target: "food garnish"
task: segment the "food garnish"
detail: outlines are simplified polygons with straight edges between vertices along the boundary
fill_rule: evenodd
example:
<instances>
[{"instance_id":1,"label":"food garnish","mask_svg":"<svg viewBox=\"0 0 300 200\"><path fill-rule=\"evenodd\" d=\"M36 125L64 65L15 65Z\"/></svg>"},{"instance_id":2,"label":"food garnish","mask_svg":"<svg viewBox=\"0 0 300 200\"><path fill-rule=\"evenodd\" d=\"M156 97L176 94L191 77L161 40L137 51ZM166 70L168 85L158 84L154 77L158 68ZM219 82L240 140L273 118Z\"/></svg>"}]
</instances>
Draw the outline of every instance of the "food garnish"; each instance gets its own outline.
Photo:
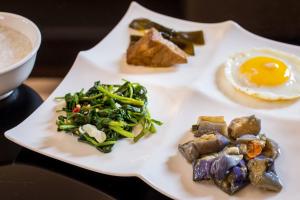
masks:
<instances>
[{"instance_id":1,"label":"food garnish","mask_svg":"<svg viewBox=\"0 0 300 200\"><path fill-rule=\"evenodd\" d=\"M233 119L228 127L222 116L200 116L197 124L192 126L192 132L196 138L178 146L178 149L188 162L192 163L193 167L193 180L197 182L205 180L209 180L215 183L223 191L231 195L237 192L250 183L255 186L262 189L278 192L282 189L282 184L274 168L274 161L278 156L280 151L277 143L269 138L264 134L260 132L261 128L261 121L253 115L252 116L242 117ZM225 125L226 131L223 130Z\"/></svg>"},{"instance_id":2,"label":"food garnish","mask_svg":"<svg viewBox=\"0 0 300 200\"><path fill-rule=\"evenodd\" d=\"M163 124L159 121L152 119L149 111L147 107L148 101L146 88L138 83L134 83L126 81L121 85L114 85L102 84L98 81L86 92L82 90L73 94L69 93L63 97L59 97L56 99L63 99L66 103L65 107L58 112L64 112L64 115L59 115L56 123L59 131L63 131L74 134L79 137L78 140L89 144L95 147L102 152L106 153L111 152L112 148L117 141L123 138L132 138L136 142L145 135L155 133L156 131L155 124L159 125ZM138 126L142 128L136 133L133 133L133 129Z\"/></svg>"}]
</instances>

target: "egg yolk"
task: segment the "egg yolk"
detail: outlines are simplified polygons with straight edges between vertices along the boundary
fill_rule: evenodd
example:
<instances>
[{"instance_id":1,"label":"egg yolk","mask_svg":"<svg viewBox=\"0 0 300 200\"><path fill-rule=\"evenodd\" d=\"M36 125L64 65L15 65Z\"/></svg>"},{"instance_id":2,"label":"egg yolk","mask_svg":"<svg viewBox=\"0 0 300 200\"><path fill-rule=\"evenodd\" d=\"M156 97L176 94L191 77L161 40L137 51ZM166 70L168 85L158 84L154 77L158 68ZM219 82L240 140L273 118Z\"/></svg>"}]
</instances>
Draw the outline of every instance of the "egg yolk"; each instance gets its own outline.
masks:
<instances>
[{"instance_id":1,"label":"egg yolk","mask_svg":"<svg viewBox=\"0 0 300 200\"><path fill-rule=\"evenodd\" d=\"M248 80L250 82L255 84L259 86L274 86L279 85L284 83L289 79L290 75L289 69L285 63L279 60L274 58L268 57L258 56L260 57L255 57L250 59L243 63L240 67L240 73L244 75Z\"/></svg>"}]
</instances>

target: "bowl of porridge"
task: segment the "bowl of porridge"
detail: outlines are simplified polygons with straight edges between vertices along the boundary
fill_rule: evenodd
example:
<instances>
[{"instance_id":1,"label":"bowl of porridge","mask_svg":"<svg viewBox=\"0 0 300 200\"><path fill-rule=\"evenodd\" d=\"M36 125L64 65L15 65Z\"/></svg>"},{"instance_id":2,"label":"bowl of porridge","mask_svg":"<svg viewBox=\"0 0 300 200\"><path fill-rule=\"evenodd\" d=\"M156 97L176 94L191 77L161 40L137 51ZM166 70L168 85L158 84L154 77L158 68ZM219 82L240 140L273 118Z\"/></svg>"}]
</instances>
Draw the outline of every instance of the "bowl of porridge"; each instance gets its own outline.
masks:
<instances>
[{"instance_id":1,"label":"bowl of porridge","mask_svg":"<svg viewBox=\"0 0 300 200\"><path fill-rule=\"evenodd\" d=\"M37 52L41 43L41 36L40 32L38 28L33 22L26 18L15 14L0 12L0 100L8 96L20 85L27 79L30 74L32 70L34 65Z\"/></svg>"}]
</instances>

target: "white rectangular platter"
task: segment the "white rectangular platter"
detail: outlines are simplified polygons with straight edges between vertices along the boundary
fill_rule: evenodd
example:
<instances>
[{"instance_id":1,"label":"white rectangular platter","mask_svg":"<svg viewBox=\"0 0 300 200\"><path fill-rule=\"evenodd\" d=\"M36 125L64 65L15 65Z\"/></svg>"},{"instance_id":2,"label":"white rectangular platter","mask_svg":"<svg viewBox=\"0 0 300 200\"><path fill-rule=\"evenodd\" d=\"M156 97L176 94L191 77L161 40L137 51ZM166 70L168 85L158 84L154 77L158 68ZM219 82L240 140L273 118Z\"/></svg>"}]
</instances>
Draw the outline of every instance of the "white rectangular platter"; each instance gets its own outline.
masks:
<instances>
[{"instance_id":1,"label":"white rectangular platter","mask_svg":"<svg viewBox=\"0 0 300 200\"><path fill-rule=\"evenodd\" d=\"M281 103L269 104L262 101L249 99L245 96L233 90L222 91L223 84L220 77L219 69L229 56L235 53L258 47L268 47L296 54L300 52L299 47L269 40L250 33L231 21L213 24L196 23L173 18L153 12L133 2L125 15L116 27L98 44L90 50L80 52L72 68L62 82L43 104L30 116L23 122L16 127L6 132L5 136L12 141L31 150L56 159L90 170L101 173L118 176L137 176L157 190L172 198L181 199L281 199L300 199L299 187L300 171L298 167L300 163L298 153L300 149L300 130L298 126L300 119L300 103L296 101L288 104ZM248 186L240 192L233 196L229 196L212 184L192 182L192 168L179 153L177 149L178 144L186 140L186 136L192 124L196 122L197 116L202 115L224 115L227 121L239 116L254 114L262 120L262 130L279 143L283 152L276 162L276 169L284 184L283 190L279 193L267 192ZM113 151L105 155L89 145L77 142L77 138L70 135L57 132L55 123L57 116L57 102L53 101L56 96L62 96L67 93L77 91L83 88L88 89L95 81L99 80L104 83L120 83L122 78L144 84L149 92L149 105L153 118L163 121L164 125L158 128L157 133L141 140L137 144L125 139L116 144ZM196 48L196 56L189 58L188 64L180 65L165 69L153 69L138 67L131 67L124 64L124 56L129 43L129 33L128 24L134 19L141 17L148 18L163 25L182 31L204 30L206 45Z\"/></svg>"}]
</instances>

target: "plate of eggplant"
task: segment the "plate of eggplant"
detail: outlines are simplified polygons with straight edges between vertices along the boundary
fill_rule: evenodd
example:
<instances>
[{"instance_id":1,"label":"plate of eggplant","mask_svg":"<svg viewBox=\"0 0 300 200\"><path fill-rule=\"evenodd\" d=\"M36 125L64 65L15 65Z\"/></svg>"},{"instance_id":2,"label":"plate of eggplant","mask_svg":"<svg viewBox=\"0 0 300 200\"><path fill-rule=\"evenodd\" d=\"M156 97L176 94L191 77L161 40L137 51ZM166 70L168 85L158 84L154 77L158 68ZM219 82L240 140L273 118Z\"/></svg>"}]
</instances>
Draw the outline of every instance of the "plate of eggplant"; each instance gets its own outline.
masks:
<instances>
[{"instance_id":1,"label":"plate of eggplant","mask_svg":"<svg viewBox=\"0 0 300 200\"><path fill-rule=\"evenodd\" d=\"M209 180L211 181L222 190L230 195L234 194L249 184L262 189L276 192L280 192L282 188L282 183L279 177L276 173L274 164L275 160L279 155L280 151L279 145L273 140L269 138L264 134L260 132L261 128L261 120L252 115L250 116L236 118L231 121L228 128L223 116L200 116L197 123L192 126L192 132L195 138L183 144L179 145L178 149L188 162L192 163L193 169L193 181L198 182Z\"/></svg>"},{"instance_id":2,"label":"plate of eggplant","mask_svg":"<svg viewBox=\"0 0 300 200\"><path fill-rule=\"evenodd\" d=\"M173 199L284 199L300 199L298 188L300 173L298 169L300 162L298 157L300 136L299 126L300 118L299 101L290 101L290 103L257 101L244 101L240 103L224 95L218 86L218 70L231 54L256 47L274 48L295 54L300 51L299 47L269 40L255 35L245 30L234 22L230 21L210 24L193 22L173 18L149 10L133 2L125 15L112 31L100 42L90 49L79 53L71 69L62 82L39 108L18 126L6 132L5 136L10 140L33 151L88 170L110 175L127 177L134 176L138 177L155 189ZM133 131L139 119L146 119L150 122L144 130L153 130L136 140ZM66 97L70 93L75 100L60 109L68 113L61 117L55 97ZM132 102L141 102L140 95L136 95L141 84L148 97L140 105ZM153 127L154 119L161 121L160 126ZM118 112L108 112L104 109L122 112L122 115L112 115ZM106 121L101 121L105 117L118 122ZM126 90L119 91L122 84L126 85ZM75 134L85 142L78 142ZM62 133L67 127L69 134ZM237 96L241 101L244 96ZM77 119L88 119L83 122ZM107 148L102 145L113 145ZM62 131L57 130L58 124ZM78 124L83 125L79 130Z\"/></svg>"}]
</instances>

